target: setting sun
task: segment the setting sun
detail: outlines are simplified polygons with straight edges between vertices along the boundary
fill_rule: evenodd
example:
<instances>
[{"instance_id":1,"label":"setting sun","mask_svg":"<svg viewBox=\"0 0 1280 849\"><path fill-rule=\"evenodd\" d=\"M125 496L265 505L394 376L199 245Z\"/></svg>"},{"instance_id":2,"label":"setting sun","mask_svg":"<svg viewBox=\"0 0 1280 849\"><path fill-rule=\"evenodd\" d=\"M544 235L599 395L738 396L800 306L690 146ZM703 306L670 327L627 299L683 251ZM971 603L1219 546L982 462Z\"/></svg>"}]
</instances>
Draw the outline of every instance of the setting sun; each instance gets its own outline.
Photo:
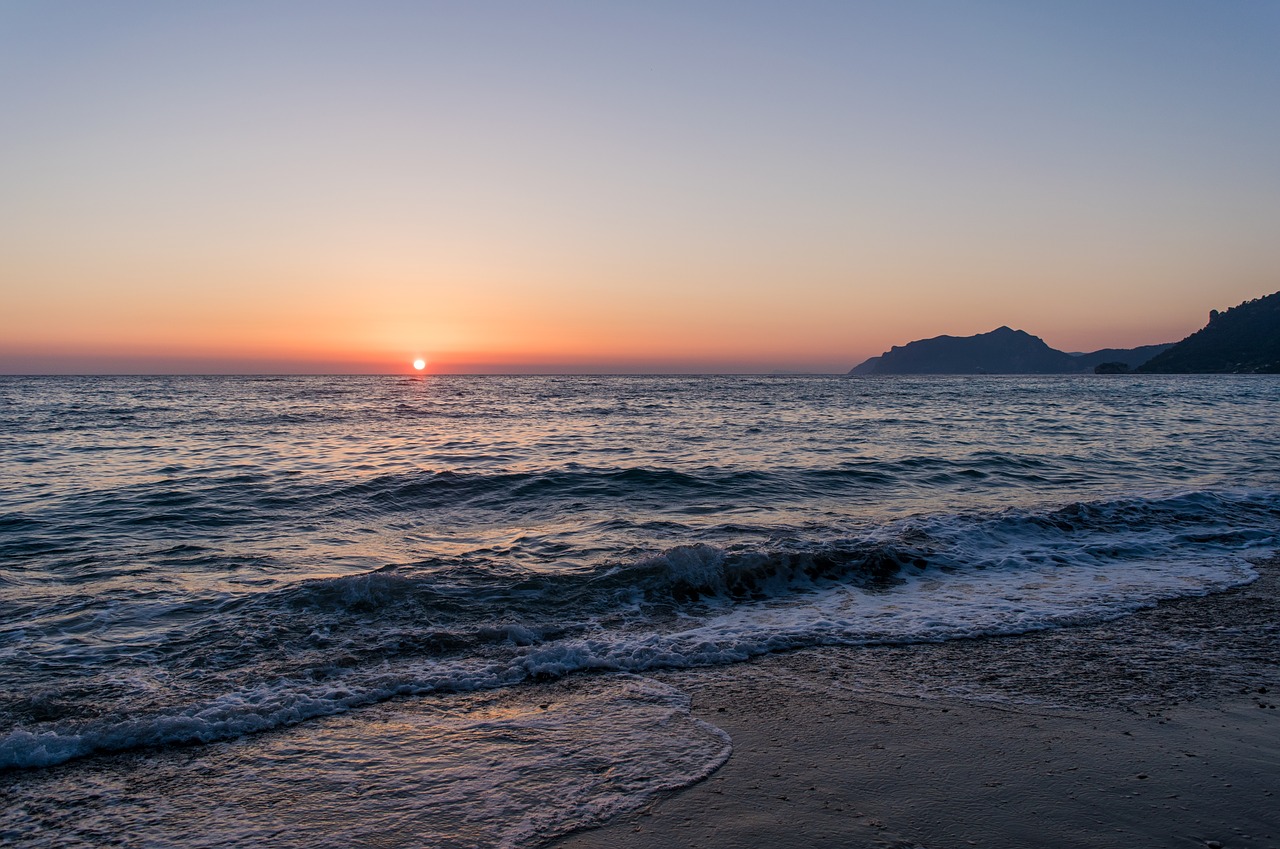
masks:
<instances>
[{"instance_id":1,"label":"setting sun","mask_svg":"<svg viewBox=\"0 0 1280 849\"><path fill-rule=\"evenodd\" d=\"M415 370L419 370L420 371L424 369L426 364L425 360L420 358L414 360L412 364Z\"/></svg>"}]
</instances>

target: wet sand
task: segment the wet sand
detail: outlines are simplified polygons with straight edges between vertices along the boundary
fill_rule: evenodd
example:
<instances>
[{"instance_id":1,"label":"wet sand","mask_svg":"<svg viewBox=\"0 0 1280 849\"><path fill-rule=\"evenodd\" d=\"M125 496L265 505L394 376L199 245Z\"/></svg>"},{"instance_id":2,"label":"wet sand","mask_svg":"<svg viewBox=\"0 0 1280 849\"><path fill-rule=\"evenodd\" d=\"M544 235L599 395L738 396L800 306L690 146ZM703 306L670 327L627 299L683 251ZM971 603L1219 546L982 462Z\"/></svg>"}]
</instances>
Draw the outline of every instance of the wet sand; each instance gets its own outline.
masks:
<instances>
[{"instance_id":1,"label":"wet sand","mask_svg":"<svg viewBox=\"0 0 1280 849\"><path fill-rule=\"evenodd\" d=\"M709 673L705 670L656 676L693 694L695 715L730 732L735 748L729 763L708 779L595 830L579 832L552 844L559 849L606 847L1083 847L1280 847L1280 561L1262 565L1262 578L1248 587L1211 597L1176 601L1113 622L1016 637L873 649L819 649L779 655Z\"/></svg>"}]
</instances>

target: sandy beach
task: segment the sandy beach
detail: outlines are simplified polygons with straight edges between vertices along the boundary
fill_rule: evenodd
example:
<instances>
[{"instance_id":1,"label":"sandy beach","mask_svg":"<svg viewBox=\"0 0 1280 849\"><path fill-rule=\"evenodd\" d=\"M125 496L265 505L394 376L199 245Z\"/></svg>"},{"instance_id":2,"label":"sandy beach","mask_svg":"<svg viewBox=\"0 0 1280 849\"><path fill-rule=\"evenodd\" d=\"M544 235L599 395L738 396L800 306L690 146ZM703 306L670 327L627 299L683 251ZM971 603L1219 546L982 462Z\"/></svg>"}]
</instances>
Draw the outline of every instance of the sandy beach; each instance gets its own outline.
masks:
<instances>
[{"instance_id":1,"label":"sandy beach","mask_svg":"<svg viewBox=\"0 0 1280 849\"><path fill-rule=\"evenodd\" d=\"M683 672L657 676L693 694L695 715L730 732L735 747L731 760L709 779L596 829L573 834L553 844L559 849L606 847L1035 847L1280 847L1280 602L1280 562L1271 560L1253 585L1214 596L1173 601L1112 622L1014 637L875 649L817 649L773 656L708 674Z\"/></svg>"}]
</instances>

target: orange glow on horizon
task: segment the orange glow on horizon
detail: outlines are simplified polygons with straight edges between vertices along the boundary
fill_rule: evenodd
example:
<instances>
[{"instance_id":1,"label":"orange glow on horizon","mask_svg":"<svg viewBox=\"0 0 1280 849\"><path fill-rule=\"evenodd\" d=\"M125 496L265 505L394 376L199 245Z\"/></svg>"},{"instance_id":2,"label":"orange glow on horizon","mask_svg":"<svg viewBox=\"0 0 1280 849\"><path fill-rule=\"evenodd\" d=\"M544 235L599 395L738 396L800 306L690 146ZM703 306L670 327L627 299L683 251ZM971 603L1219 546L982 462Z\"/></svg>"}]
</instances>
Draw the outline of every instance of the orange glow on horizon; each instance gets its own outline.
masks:
<instances>
[{"instance_id":1,"label":"orange glow on horizon","mask_svg":"<svg viewBox=\"0 0 1280 849\"><path fill-rule=\"evenodd\" d=\"M924 17L912 4L809 4L727 16L678 4L586 4L565 16L528 4L458 4L445 16L429 4L383 3L372 16L354 5L287 2L253 10L230 4L170 4L104 36L89 13L37 2L0 17L0 56L14 68L61 70L27 74L0 137L0 373L362 373L366 374L846 371L867 358L918 339L1019 328L1068 353L1177 341L1204 325L1207 314L1274 291L1280 270L1280 204L1273 150L1280 119L1255 104L1268 101L1280 56L1268 39L1274 12L1264 3L1188 15L1110 17L1093 27L1076 8L994 9L974 27L972 10L943 3Z\"/></svg>"}]
</instances>

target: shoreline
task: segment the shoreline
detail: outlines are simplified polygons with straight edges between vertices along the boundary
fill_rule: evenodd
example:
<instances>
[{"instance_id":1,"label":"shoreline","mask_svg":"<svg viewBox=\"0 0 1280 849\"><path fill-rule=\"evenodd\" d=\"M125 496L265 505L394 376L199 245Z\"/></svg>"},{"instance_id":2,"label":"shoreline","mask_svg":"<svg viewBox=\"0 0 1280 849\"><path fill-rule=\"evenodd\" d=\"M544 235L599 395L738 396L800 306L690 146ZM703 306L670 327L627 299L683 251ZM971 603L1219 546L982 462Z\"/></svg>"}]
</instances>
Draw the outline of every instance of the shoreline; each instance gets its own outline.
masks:
<instances>
[{"instance_id":1,"label":"shoreline","mask_svg":"<svg viewBox=\"0 0 1280 849\"><path fill-rule=\"evenodd\" d=\"M691 847L891 847L897 849L980 846L1093 847L1280 847L1280 557L1258 564L1258 581L1216 595L1173 600L1110 622L1017 636L898 647L807 649L723 668L652 675L693 695L693 715L729 732L735 746L730 760L706 780L663 796L596 829L578 831L547 844L560 849Z\"/></svg>"}]
</instances>

